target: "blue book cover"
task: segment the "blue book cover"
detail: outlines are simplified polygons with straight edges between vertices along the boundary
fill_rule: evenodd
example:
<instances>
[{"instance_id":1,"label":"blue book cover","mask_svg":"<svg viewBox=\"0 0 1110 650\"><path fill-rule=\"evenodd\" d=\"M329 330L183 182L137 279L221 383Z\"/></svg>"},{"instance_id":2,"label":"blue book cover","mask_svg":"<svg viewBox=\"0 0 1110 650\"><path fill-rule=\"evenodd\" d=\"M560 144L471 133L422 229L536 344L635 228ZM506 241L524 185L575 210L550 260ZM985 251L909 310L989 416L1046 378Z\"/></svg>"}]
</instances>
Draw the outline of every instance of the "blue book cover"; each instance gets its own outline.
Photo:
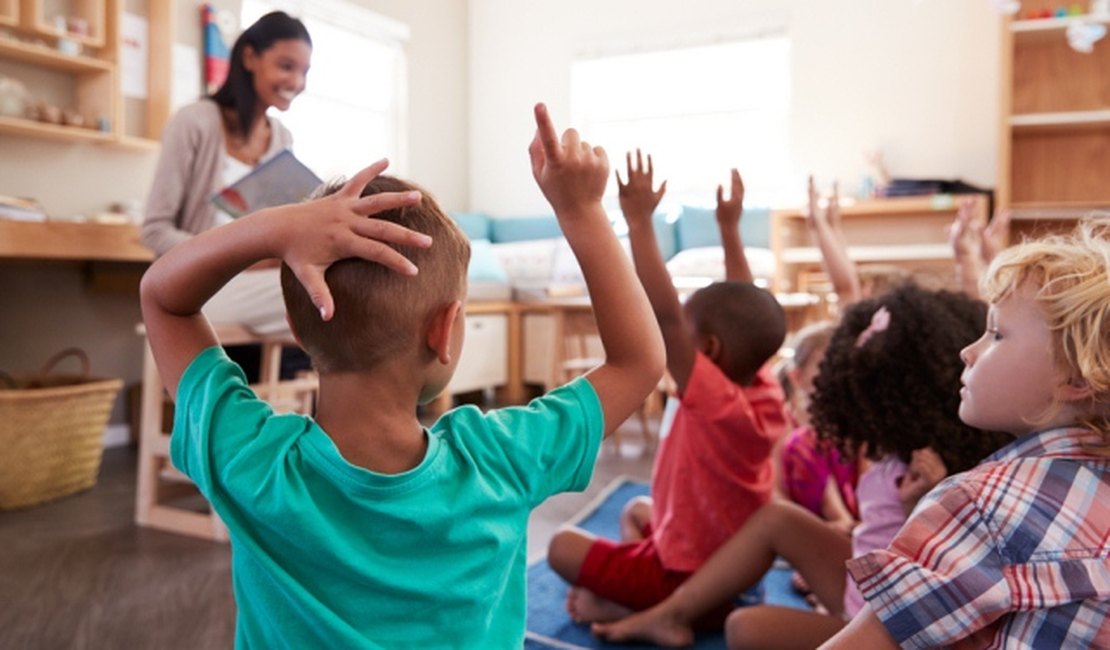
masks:
<instances>
[{"instance_id":1,"label":"blue book cover","mask_svg":"<svg viewBox=\"0 0 1110 650\"><path fill-rule=\"evenodd\" d=\"M236 218L243 215L263 208L299 202L303 200L322 183L321 179L293 155L290 150L286 149L260 165L238 181L215 194L211 200L221 209Z\"/></svg>"}]
</instances>

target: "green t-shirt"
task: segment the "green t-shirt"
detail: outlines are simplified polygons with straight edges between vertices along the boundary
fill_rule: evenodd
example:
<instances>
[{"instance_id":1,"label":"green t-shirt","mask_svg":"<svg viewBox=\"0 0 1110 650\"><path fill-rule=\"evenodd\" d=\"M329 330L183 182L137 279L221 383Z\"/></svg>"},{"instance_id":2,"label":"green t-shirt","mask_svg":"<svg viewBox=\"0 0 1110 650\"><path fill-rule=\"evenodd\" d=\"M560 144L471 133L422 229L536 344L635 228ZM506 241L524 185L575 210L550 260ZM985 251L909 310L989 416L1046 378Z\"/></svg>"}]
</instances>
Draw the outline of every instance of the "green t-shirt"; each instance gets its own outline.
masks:
<instances>
[{"instance_id":1,"label":"green t-shirt","mask_svg":"<svg viewBox=\"0 0 1110 650\"><path fill-rule=\"evenodd\" d=\"M604 429L600 400L588 381L580 378L524 406L482 412L468 405L445 414L428 430L428 453L418 467L397 475L380 474L346 463L328 436L310 417L292 414L277 415L250 390L239 368L217 346L204 351L189 365L179 385L170 459L195 482L228 527L232 548L232 580L238 608L237 648L521 648L524 632L527 519L532 509L553 493L584 489L590 480Z\"/></svg>"}]
</instances>

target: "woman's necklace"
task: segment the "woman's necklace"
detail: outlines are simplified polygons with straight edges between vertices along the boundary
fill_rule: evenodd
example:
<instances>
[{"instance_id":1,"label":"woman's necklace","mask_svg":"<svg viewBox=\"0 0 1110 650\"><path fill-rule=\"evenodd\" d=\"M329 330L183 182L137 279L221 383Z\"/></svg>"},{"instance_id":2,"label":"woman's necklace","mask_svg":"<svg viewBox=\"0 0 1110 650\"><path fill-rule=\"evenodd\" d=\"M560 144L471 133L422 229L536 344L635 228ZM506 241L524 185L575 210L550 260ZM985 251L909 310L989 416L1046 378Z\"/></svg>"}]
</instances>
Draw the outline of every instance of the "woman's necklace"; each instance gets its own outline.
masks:
<instances>
[{"instance_id":1,"label":"woman's necklace","mask_svg":"<svg viewBox=\"0 0 1110 650\"><path fill-rule=\"evenodd\" d=\"M233 157L247 165L256 166L269 148L270 136L270 128L269 121L263 117L252 129L245 139L237 134L230 134L228 138L228 151Z\"/></svg>"}]
</instances>

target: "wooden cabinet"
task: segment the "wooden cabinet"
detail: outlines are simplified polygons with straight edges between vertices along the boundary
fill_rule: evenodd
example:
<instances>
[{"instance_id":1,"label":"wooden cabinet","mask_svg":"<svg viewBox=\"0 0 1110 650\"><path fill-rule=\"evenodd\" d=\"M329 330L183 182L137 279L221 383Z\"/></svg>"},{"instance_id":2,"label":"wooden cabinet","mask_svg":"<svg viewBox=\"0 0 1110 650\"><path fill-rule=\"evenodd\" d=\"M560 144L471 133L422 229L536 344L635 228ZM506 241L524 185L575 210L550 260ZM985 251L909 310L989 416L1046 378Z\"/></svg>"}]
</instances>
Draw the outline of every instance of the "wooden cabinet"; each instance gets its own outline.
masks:
<instances>
[{"instance_id":1,"label":"wooden cabinet","mask_svg":"<svg viewBox=\"0 0 1110 650\"><path fill-rule=\"evenodd\" d=\"M170 104L172 21L172 3L158 0L0 0L0 24L5 28L0 34L0 75L11 77L23 83L36 101L40 100L81 117L84 125L78 126L17 116L0 116L0 136L6 134L144 148L154 147L169 116ZM124 98L121 83L121 69L124 64L121 23L125 11L141 16L147 23L146 100Z\"/></svg>"},{"instance_id":2,"label":"wooden cabinet","mask_svg":"<svg viewBox=\"0 0 1110 650\"><path fill-rule=\"evenodd\" d=\"M1012 237L1070 229L1076 220L1096 210L1110 208L1110 185L1105 181L1110 174L1110 38L1097 41L1091 53L1081 53L1069 47L1067 30L1076 20L1104 25L1110 24L1110 18L1076 17L1023 20L1005 17L1002 28L1001 129L997 197L999 207L1013 209ZM1056 9L1056 0L1028 0L1022 3L1022 13Z\"/></svg>"},{"instance_id":3,"label":"wooden cabinet","mask_svg":"<svg viewBox=\"0 0 1110 650\"><path fill-rule=\"evenodd\" d=\"M940 195L869 200L843 205L841 226L847 243L849 256L857 265L880 264L894 265L919 278L928 277L945 286L953 286L954 262L951 248L947 242L947 228L954 220L960 201L969 198L974 202L973 215L981 224L986 222L988 203L986 195ZM829 291L828 281L821 270L821 253L812 239L802 209L776 210L772 213L771 247L776 259L775 291L823 294Z\"/></svg>"}]
</instances>

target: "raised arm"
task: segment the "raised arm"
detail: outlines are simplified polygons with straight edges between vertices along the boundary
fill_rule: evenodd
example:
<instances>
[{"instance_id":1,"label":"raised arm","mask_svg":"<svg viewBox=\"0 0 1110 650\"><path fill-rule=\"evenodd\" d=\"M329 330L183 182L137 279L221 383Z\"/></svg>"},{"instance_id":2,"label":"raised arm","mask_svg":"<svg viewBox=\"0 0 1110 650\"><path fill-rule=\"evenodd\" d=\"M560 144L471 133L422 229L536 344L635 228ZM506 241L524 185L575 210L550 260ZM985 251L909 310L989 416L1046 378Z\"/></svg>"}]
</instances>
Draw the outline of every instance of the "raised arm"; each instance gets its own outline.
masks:
<instances>
[{"instance_id":1,"label":"raised arm","mask_svg":"<svg viewBox=\"0 0 1110 650\"><path fill-rule=\"evenodd\" d=\"M629 236L636 273L648 297L665 344L667 369L679 392L684 391L693 367L696 349L682 307L658 245L652 222L652 214L665 192L666 182L662 183L658 190L653 190L653 168L651 156L647 157L647 168L638 149L634 161L631 153L626 154L627 182L622 181L618 172L619 203L629 229Z\"/></svg>"},{"instance_id":2,"label":"raised arm","mask_svg":"<svg viewBox=\"0 0 1110 650\"><path fill-rule=\"evenodd\" d=\"M972 222L972 213L975 203L970 199L964 199L960 204L955 218L948 230L948 240L953 252L955 263L955 275L957 285L962 292L974 298L979 298L978 281L984 269L982 231Z\"/></svg>"},{"instance_id":3,"label":"raised arm","mask_svg":"<svg viewBox=\"0 0 1110 650\"><path fill-rule=\"evenodd\" d=\"M355 257L375 261L403 273L416 274L415 266L383 241L412 246L429 246L429 237L389 222L365 218L374 213L420 202L419 192L386 193L360 198L361 189L388 165L383 159L354 176L338 193L312 202L266 209L243 217L226 226L204 232L175 246L148 269L141 282L141 305L148 338L163 381L172 397L185 368L204 349L219 343L210 325L201 312L202 305L236 274L262 259L283 258L313 298L325 321L333 317L335 306L323 274L334 261Z\"/></svg>"},{"instance_id":4,"label":"raised arm","mask_svg":"<svg viewBox=\"0 0 1110 650\"><path fill-rule=\"evenodd\" d=\"M848 253L847 246L840 224L840 214L838 190L836 185L825 210L821 210L813 176L808 179L808 196L807 223L821 253L822 265L832 284L841 309L861 298L861 291L858 272Z\"/></svg>"},{"instance_id":5,"label":"raised arm","mask_svg":"<svg viewBox=\"0 0 1110 650\"><path fill-rule=\"evenodd\" d=\"M534 107L537 130L529 149L533 174L544 195L553 207L561 228L583 272L605 354L604 362L586 375L599 397L604 410L606 437L635 411L660 380L664 365L664 350L659 331L653 321L649 303L617 239L601 203L608 175L608 162L604 150L581 141L575 129L567 129L560 140L544 104Z\"/></svg>"},{"instance_id":6,"label":"raised arm","mask_svg":"<svg viewBox=\"0 0 1110 650\"><path fill-rule=\"evenodd\" d=\"M743 211L743 203L745 192L744 184L738 170L734 168L731 172L731 185L729 199L724 198L723 186L718 185L716 215L724 254L725 274L726 280L752 282L754 278L747 260L740 230L740 221Z\"/></svg>"}]
</instances>

